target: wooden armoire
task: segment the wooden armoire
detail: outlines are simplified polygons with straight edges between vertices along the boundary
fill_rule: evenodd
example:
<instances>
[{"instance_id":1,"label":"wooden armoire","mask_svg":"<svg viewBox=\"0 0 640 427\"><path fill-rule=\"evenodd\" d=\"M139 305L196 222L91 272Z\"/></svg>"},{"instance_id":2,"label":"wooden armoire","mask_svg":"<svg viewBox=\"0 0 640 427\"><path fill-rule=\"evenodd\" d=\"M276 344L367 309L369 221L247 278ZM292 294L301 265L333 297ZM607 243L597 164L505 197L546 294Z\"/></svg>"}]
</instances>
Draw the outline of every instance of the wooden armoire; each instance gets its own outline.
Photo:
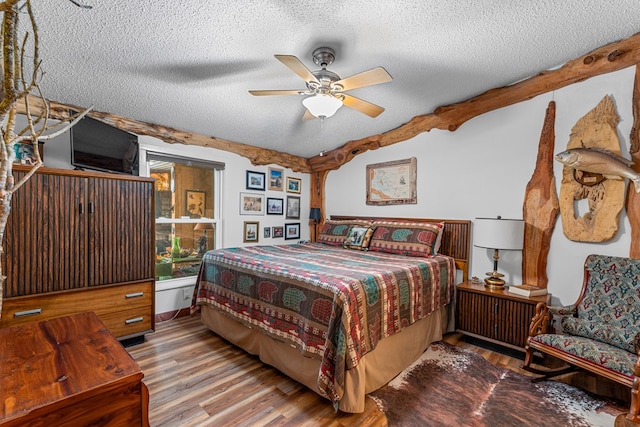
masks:
<instances>
[{"instance_id":1,"label":"wooden armoire","mask_svg":"<svg viewBox=\"0 0 640 427\"><path fill-rule=\"evenodd\" d=\"M41 168L13 196L11 211L5 232L2 265L6 277L0 327L41 320L93 310L114 335L120 339L138 337L154 329L154 270L155 264L154 179L116 174ZM27 167L16 165L13 173L17 180L28 171Z\"/></svg>"}]
</instances>

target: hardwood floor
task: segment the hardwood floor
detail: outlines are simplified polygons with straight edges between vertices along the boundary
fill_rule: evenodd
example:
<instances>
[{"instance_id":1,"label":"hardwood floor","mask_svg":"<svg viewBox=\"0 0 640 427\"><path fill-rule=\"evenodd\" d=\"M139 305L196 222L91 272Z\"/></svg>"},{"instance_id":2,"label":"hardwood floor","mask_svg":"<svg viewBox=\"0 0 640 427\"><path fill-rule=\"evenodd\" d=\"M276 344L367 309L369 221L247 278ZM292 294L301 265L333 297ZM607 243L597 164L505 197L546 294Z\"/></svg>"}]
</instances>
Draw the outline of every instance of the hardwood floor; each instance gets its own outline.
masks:
<instances>
[{"instance_id":1,"label":"hardwood floor","mask_svg":"<svg viewBox=\"0 0 640 427\"><path fill-rule=\"evenodd\" d=\"M150 422L152 427L169 426L260 426L269 425L292 426L387 426L387 421L371 399L367 399L367 405L363 414L335 413L328 401L238 348L220 338L201 323L199 317L188 316L156 324L156 333L148 334L145 342L127 349L145 374L144 382L150 390ZM520 369L523 360L518 353L504 354L479 342L466 341L459 333L446 335L445 341L457 346L473 349L493 364L511 369L524 374L530 374Z\"/></svg>"}]
</instances>

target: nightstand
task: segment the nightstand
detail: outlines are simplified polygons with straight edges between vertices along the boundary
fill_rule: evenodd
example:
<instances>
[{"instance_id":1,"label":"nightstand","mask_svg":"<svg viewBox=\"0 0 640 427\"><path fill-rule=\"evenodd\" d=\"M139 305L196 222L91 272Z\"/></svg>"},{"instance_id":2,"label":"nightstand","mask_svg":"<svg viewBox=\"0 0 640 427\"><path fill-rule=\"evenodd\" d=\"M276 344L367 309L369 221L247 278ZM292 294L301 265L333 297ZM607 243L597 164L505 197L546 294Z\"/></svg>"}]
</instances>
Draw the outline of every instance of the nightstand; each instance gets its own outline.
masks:
<instances>
[{"instance_id":1,"label":"nightstand","mask_svg":"<svg viewBox=\"0 0 640 427\"><path fill-rule=\"evenodd\" d=\"M524 351L530 323L538 303L549 303L551 295L528 297L512 294L503 289L491 289L480 283L464 282L456 285L456 330L468 336L482 339L511 348Z\"/></svg>"}]
</instances>

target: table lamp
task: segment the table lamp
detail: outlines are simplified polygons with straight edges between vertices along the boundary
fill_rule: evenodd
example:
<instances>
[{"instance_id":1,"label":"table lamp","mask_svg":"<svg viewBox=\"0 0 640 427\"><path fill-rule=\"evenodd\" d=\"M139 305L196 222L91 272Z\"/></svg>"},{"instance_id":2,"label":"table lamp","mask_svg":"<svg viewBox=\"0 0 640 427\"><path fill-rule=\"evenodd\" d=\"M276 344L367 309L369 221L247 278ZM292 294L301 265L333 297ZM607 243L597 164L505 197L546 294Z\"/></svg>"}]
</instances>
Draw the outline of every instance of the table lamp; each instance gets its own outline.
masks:
<instances>
[{"instance_id":1,"label":"table lamp","mask_svg":"<svg viewBox=\"0 0 640 427\"><path fill-rule=\"evenodd\" d=\"M319 221L321 218L321 213L320 208L311 208L310 210L309 219L314 221L314 237L313 241L315 242L317 237L317 225Z\"/></svg>"},{"instance_id":2,"label":"table lamp","mask_svg":"<svg viewBox=\"0 0 640 427\"><path fill-rule=\"evenodd\" d=\"M207 230L213 230L214 228L213 223L207 222L197 223L193 230L202 230L203 234L198 240L198 255L201 256L208 250L208 245Z\"/></svg>"},{"instance_id":3,"label":"table lamp","mask_svg":"<svg viewBox=\"0 0 640 427\"><path fill-rule=\"evenodd\" d=\"M494 249L494 263L493 272L486 273L488 277L484 278L485 286L492 288L501 288L506 284L503 279L504 275L497 272L498 268L499 250L522 250L524 238L524 221L517 219L503 219L499 216L496 218L475 218L474 225L474 246L483 248Z\"/></svg>"}]
</instances>

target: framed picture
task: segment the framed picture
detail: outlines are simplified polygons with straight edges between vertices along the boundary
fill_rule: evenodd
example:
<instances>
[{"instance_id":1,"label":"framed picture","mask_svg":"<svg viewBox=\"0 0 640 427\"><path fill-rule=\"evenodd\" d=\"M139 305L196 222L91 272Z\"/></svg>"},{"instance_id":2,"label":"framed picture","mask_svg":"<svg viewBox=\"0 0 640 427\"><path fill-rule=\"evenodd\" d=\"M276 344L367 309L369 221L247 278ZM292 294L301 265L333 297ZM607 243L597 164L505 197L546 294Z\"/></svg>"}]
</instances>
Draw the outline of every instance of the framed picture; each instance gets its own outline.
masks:
<instances>
[{"instance_id":1,"label":"framed picture","mask_svg":"<svg viewBox=\"0 0 640 427\"><path fill-rule=\"evenodd\" d=\"M294 193L301 193L301 179L297 178L287 177L287 192Z\"/></svg>"},{"instance_id":2,"label":"framed picture","mask_svg":"<svg viewBox=\"0 0 640 427\"><path fill-rule=\"evenodd\" d=\"M300 237L300 223L291 223L289 224L285 224L284 229L285 227L285 237L283 237L287 240L295 239L299 239Z\"/></svg>"},{"instance_id":3,"label":"framed picture","mask_svg":"<svg viewBox=\"0 0 640 427\"><path fill-rule=\"evenodd\" d=\"M284 200L281 198L267 198L267 214L270 215L282 215L283 213Z\"/></svg>"},{"instance_id":4,"label":"framed picture","mask_svg":"<svg viewBox=\"0 0 640 427\"><path fill-rule=\"evenodd\" d=\"M271 236L271 228L269 227L265 227L263 230L263 237L266 238L270 238Z\"/></svg>"},{"instance_id":5,"label":"framed picture","mask_svg":"<svg viewBox=\"0 0 640 427\"><path fill-rule=\"evenodd\" d=\"M264 215L264 195L260 194L250 193L240 193L240 215Z\"/></svg>"},{"instance_id":6,"label":"framed picture","mask_svg":"<svg viewBox=\"0 0 640 427\"><path fill-rule=\"evenodd\" d=\"M283 191L284 173L283 169L273 168L270 167L268 170L268 189L270 190Z\"/></svg>"},{"instance_id":7,"label":"framed picture","mask_svg":"<svg viewBox=\"0 0 640 427\"><path fill-rule=\"evenodd\" d=\"M275 238L282 238L284 234L284 227L282 226L273 226L272 229L272 237Z\"/></svg>"},{"instance_id":8,"label":"framed picture","mask_svg":"<svg viewBox=\"0 0 640 427\"><path fill-rule=\"evenodd\" d=\"M296 196L287 196L286 211L286 219L300 219L300 197Z\"/></svg>"},{"instance_id":9,"label":"framed picture","mask_svg":"<svg viewBox=\"0 0 640 427\"><path fill-rule=\"evenodd\" d=\"M255 222L245 221L244 223L244 227L243 242L248 243L255 242L259 242L258 230L259 232L259 222Z\"/></svg>"},{"instance_id":10,"label":"framed picture","mask_svg":"<svg viewBox=\"0 0 640 427\"><path fill-rule=\"evenodd\" d=\"M265 190L265 173L246 170L246 189L257 190Z\"/></svg>"},{"instance_id":11,"label":"framed picture","mask_svg":"<svg viewBox=\"0 0 640 427\"><path fill-rule=\"evenodd\" d=\"M191 218L199 218L204 216L205 211L205 207L206 195L205 191L193 190L186 190L185 207L185 212L187 212Z\"/></svg>"},{"instance_id":12,"label":"framed picture","mask_svg":"<svg viewBox=\"0 0 640 427\"><path fill-rule=\"evenodd\" d=\"M15 143L14 146L15 158L14 163L29 165L34 165L38 162L34 152L33 145L28 143ZM42 160L42 149L39 149Z\"/></svg>"},{"instance_id":13,"label":"framed picture","mask_svg":"<svg viewBox=\"0 0 640 427\"><path fill-rule=\"evenodd\" d=\"M371 205L417 204L416 187L416 157L408 159L388 162L368 165L366 167L366 204Z\"/></svg>"}]
</instances>

